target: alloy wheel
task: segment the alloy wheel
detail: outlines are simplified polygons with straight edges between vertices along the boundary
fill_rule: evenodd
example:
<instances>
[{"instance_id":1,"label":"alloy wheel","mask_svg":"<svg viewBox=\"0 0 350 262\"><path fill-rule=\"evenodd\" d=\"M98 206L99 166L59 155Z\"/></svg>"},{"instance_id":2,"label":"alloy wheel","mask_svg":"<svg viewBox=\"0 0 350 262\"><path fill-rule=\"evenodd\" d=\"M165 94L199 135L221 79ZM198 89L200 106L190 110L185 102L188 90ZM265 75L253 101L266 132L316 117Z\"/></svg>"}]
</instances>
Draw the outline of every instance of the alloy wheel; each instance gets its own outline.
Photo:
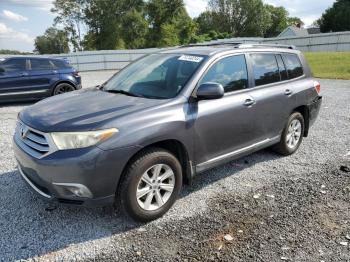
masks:
<instances>
[{"instance_id":1,"label":"alloy wheel","mask_svg":"<svg viewBox=\"0 0 350 262\"><path fill-rule=\"evenodd\" d=\"M55 90L54 95L57 95L73 91L75 90L73 86L67 84L65 85L61 85L57 86Z\"/></svg>"},{"instance_id":2,"label":"alloy wheel","mask_svg":"<svg viewBox=\"0 0 350 262\"><path fill-rule=\"evenodd\" d=\"M302 125L299 119L293 119L290 124L288 128L286 139L287 146L292 149L293 149L297 146L302 134L301 133L302 129Z\"/></svg>"},{"instance_id":3,"label":"alloy wheel","mask_svg":"<svg viewBox=\"0 0 350 262\"><path fill-rule=\"evenodd\" d=\"M143 174L138 184L136 194L136 198L139 205L142 209L149 211L153 211L158 209L164 205L168 201L171 196L175 186L175 176L174 172L168 165L164 164L155 164L145 172Z\"/></svg>"}]
</instances>

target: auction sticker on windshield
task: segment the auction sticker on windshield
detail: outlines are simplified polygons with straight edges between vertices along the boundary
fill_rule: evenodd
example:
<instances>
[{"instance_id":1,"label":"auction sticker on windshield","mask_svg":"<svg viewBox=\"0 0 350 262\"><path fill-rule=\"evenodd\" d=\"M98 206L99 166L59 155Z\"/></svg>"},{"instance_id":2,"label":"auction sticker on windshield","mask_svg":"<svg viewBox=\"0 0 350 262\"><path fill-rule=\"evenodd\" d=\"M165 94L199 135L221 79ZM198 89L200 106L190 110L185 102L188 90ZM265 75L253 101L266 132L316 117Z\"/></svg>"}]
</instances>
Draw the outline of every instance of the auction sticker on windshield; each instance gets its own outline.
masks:
<instances>
[{"instance_id":1,"label":"auction sticker on windshield","mask_svg":"<svg viewBox=\"0 0 350 262\"><path fill-rule=\"evenodd\" d=\"M178 60L187 61L199 63L200 62L203 60L203 57L195 56L187 55L183 55L179 57Z\"/></svg>"}]
</instances>

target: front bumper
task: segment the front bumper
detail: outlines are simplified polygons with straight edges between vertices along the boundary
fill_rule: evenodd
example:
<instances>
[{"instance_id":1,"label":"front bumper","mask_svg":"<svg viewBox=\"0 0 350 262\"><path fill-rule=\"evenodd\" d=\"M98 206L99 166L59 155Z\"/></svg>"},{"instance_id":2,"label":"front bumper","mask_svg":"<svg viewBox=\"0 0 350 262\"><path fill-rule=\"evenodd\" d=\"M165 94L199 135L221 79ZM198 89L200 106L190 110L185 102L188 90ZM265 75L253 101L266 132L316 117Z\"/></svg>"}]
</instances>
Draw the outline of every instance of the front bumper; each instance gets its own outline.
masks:
<instances>
[{"instance_id":1,"label":"front bumper","mask_svg":"<svg viewBox=\"0 0 350 262\"><path fill-rule=\"evenodd\" d=\"M105 151L97 147L60 151L54 152L40 159L34 157L28 154L21 148L21 144L14 139L13 144L14 152L18 165L18 169L25 182L41 197L49 201L56 201L67 204L75 204L87 206L101 206L113 204L118 183L123 170L129 159L136 151L137 147L131 147ZM76 193L74 189L82 189L80 193Z\"/></svg>"}]
</instances>

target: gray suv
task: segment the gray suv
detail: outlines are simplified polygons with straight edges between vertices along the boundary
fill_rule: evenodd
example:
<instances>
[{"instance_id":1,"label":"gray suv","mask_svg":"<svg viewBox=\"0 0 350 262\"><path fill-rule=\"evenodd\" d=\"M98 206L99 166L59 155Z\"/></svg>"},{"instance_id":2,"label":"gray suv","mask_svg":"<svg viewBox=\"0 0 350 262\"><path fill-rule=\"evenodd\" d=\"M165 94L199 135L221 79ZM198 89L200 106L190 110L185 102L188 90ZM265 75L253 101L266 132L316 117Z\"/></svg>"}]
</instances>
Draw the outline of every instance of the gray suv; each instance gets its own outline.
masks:
<instances>
[{"instance_id":1,"label":"gray suv","mask_svg":"<svg viewBox=\"0 0 350 262\"><path fill-rule=\"evenodd\" d=\"M223 43L218 45L199 45L182 47L146 56L129 65L101 86L79 90L44 100L20 112L14 138L14 150L21 176L37 193L48 200L77 205L100 205L115 204L133 218L140 221L154 220L166 213L176 200L184 183L191 183L195 175L216 166L270 146L283 155L293 154L307 135L318 114L321 102L320 84L314 79L302 53L289 46L271 46L252 44Z\"/></svg>"}]
</instances>

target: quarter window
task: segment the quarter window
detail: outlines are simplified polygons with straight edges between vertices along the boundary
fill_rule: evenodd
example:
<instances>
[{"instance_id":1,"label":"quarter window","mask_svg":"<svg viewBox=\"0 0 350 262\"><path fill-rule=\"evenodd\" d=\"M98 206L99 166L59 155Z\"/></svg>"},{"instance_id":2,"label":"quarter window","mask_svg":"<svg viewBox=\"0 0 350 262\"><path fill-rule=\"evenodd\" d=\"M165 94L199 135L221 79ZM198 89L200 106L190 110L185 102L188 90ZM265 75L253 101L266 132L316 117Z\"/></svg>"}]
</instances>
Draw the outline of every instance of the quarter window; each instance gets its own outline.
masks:
<instances>
[{"instance_id":1,"label":"quarter window","mask_svg":"<svg viewBox=\"0 0 350 262\"><path fill-rule=\"evenodd\" d=\"M243 55L235 55L237 56L232 56L224 58L214 64L207 72L200 82L200 84L211 82L222 84L223 88L224 86L225 93L239 90L244 89L248 87L248 77L245 56Z\"/></svg>"},{"instance_id":2,"label":"quarter window","mask_svg":"<svg viewBox=\"0 0 350 262\"><path fill-rule=\"evenodd\" d=\"M303 69L300 61L297 55L293 54L284 54L283 57L284 63L285 63L288 74L288 78L291 79L299 77L303 75Z\"/></svg>"},{"instance_id":3,"label":"quarter window","mask_svg":"<svg viewBox=\"0 0 350 262\"><path fill-rule=\"evenodd\" d=\"M257 86L264 85L280 81L279 69L277 63L276 59L274 54L251 54L252 61L255 81L255 85Z\"/></svg>"},{"instance_id":4,"label":"quarter window","mask_svg":"<svg viewBox=\"0 0 350 262\"><path fill-rule=\"evenodd\" d=\"M68 68L70 67L68 62L67 62L63 60L50 60L50 61L54 66L57 69L63 69Z\"/></svg>"},{"instance_id":5,"label":"quarter window","mask_svg":"<svg viewBox=\"0 0 350 262\"><path fill-rule=\"evenodd\" d=\"M53 68L49 60L43 59L31 59L31 69L34 70L49 70L53 69Z\"/></svg>"}]
</instances>

